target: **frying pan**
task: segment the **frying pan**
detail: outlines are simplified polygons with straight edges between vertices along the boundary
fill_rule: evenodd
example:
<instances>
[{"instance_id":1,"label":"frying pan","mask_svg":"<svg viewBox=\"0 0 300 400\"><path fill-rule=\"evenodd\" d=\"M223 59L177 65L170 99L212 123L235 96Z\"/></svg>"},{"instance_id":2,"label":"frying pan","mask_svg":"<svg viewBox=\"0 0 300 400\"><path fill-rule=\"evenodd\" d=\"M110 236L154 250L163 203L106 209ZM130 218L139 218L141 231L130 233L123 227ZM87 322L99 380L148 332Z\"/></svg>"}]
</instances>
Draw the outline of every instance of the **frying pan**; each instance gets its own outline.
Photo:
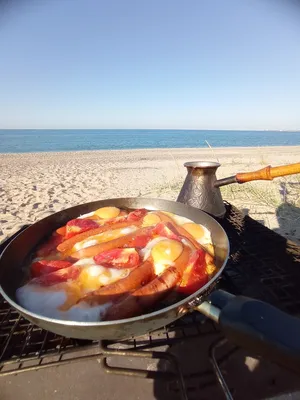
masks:
<instances>
[{"instance_id":1,"label":"frying pan","mask_svg":"<svg viewBox=\"0 0 300 400\"><path fill-rule=\"evenodd\" d=\"M300 319L288 315L266 303L240 296L233 296L226 292L213 289L224 269L229 255L229 243L227 235L223 229L211 216L200 210L180 203L158 199L134 198L120 198L97 201L73 207L54 214L43 219L24 230L5 248L0 258L0 292L7 302L28 320L46 330L54 332L63 336L82 339L101 339L120 340L150 332L174 321L190 311L197 310L218 323L225 336L236 344L286 367L300 373ZM204 286L193 294L174 304L150 313L132 318L114 321L90 322L83 322L65 321L48 318L31 312L17 304L15 295L16 289L23 284L26 264L35 247L53 231L70 220L82 214L88 213L104 206L115 206L119 208L145 208L149 210L157 210L168 211L188 218L205 226L211 233L213 243L215 247L215 263L218 268L217 274Z\"/></svg>"}]
</instances>

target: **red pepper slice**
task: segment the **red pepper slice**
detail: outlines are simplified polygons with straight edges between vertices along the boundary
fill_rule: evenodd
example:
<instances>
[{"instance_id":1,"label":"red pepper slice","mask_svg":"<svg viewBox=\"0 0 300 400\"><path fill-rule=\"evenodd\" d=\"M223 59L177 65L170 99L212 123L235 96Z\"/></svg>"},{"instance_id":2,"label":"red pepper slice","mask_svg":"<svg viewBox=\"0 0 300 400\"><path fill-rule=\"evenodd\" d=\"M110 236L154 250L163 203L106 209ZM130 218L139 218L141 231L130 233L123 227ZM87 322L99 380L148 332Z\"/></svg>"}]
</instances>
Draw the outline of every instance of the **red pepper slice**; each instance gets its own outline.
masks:
<instances>
[{"instance_id":1,"label":"red pepper slice","mask_svg":"<svg viewBox=\"0 0 300 400\"><path fill-rule=\"evenodd\" d=\"M50 238L44 243L40 246L36 253L37 257L46 257L50 255L52 253L57 253L56 248L63 240L63 236L60 235L55 232L54 232Z\"/></svg>"},{"instance_id":2,"label":"red pepper slice","mask_svg":"<svg viewBox=\"0 0 300 400\"><path fill-rule=\"evenodd\" d=\"M138 209L134 211L133 211L128 214L127 219L129 221L137 221L141 219L146 215L148 211L145 209Z\"/></svg>"},{"instance_id":3,"label":"red pepper slice","mask_svg":"<svg viewBox=\"0 0 300 400\"><path fill-rule=\"evenodd\" d=\"M72 265L72 263L68 261L60 260L39 260L41 261L34 262L31 266L31 273L32 277L38 277L61 269L66 268Z\"/></svg>"},{"instance_id":4,"label":"red pepper slice","mask_svg":"<svg viewBox=\"0 0 300 400\"><path fill-rule=\"evenodd\" d=\"M30 282L30 284L35 284L43 286L51 286L60 283L68 281L77 279L81 271L81 268L73 265L72 266L55 271L48 274L46 274L36 278L33 278Z\"/></svg>"},{"instance_id":5,"label":"red pepper slice","mask_svg":"<svg viewBox=\"0 0 300 400\"><path fill-rule=\"evenodd\" d=\"M125 268L132 268L137 267L140 263L140 258L138 252L134 248L130 248L122 249L118 248L102 252L94 257L95 262L99 265L120 269Z\"/></svg>"},{"instance_id":6,"label":"red pepper slice","mask_svg":"<svg viewBox=\"0 0 300 400\"><path fill-rule=\"evenodd\" d=\"M135 236L126 243L123 247L126 248L135 248L140 249L144 248L154 237L153 230L152 226L147 228L142 228L142 233L139 234Z\"/></svg>"},{"instance_id":7,"label":"red pepper slice","mask_svg":"<svg viewBox=\"0 0 300 400\"><path fill-rule=\"evenodd\" d=\"M143 248L153 239L153 235L151 234L141 234L143 235L139 235L133 239L128 243L128 246L133 247L138 249L142 249ZM124 247L126 247L125 245Z\"/></svg>"},{"instance_id":8,"label":"red pepper slice","mask_svg":"<svg viewBox=\"0 0 300 400\"><path fill-rule=\"evenodd\" d=\"M89 230L98 228L99 224L93 220L87 219L74 219L69 221L66 225L66 231L65 238L68 239L78 234Z\"/></svg>"},{"instance_id":9,"label":"red pepper slice","mask_svg":"<svg viewBox=\"0 0 300 400\"><path fill-rule=\"evenodd\" d=\"M174 226L169 222L159 222L153 229L153 233L159 236L163 236L169 239L180 241L180 237L176 232L176 230Z\"/></svg>"},{"instance_id":10,"label":"red pepper slice","mask_svg":"<svg viewBox=\"0 0 300 400\"><path fill-rule=\"evenodd\" d=\"M206 266L205 257L206 253L203 249L199 249L194 252L189 259L188 264L185 270L180 284L176 291L184 294L189 295L195 292L205 285L208 281L208 276L206 272Z\"/></svg>"}]
</instances>

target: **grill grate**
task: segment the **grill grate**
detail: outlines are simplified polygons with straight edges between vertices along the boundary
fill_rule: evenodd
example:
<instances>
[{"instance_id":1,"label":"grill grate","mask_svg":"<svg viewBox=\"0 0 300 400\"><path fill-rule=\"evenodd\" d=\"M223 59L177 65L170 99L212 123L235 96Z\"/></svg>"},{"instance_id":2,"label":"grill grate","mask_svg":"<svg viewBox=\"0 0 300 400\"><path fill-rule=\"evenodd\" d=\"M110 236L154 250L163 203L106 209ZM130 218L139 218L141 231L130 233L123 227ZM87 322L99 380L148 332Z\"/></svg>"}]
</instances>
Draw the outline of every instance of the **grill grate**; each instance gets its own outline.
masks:
<instances>
[{"instance_id":1,"label":"grill grate","mask_svg":"<svg viewBox=\"0 0 300 400\"><path fill-rule=\"evenodd\" d=\"M231 248L231 257L223 275L225 288L233 293L247 295L270 303L279 308L293 315L300 315L300 294L299 290L300 278L300 247L293 242L288 240L255 221L248 216L243 216L242 213L232 206L228 204L226 218L220 222L226 231L229 237Z\"/></svg>"},{"instance_id":2,"label":"grill grate","mask_svg":"<svg viewBox=\"0 0 300 400\"><path fill-rule=\"evenodd\" d=\"M177 345L195 343L204 343L204 348L208 348L212 343L220 339L221 335L217 327L198 313L190 314L170 325L145 336L117 343L68 339L43 330L31 324L10 307L4 300L0 297L0 375L7 375L94 358L100 361L104 369L109 373L114 373L151 378L162 378L170 380L170 390L174 393L180 393L183 400L216 382L216 378L212 369L207 367L203 368L199 365L193 370L185 367L182 358L173 354L169 350L175 349ZM229 236L231 247L231 253L229 261L219 285L222 288L236 294L242 294L266 301L294 315L300 315L300 293L298 289L300 281L300 247L271 231L242 213L228 203L226 217L220 221ZM116 357L122 359L124 364L128 358L136 357L146 361L146 368L133 369L116 361ZM216 361L219 365L231 356L237 350L231 347L221 354ZM154 357L158 362L158 367L152 371L149 367L153 362ZM4 248L6 243L2 243L0 251Z\"/></svg>"},{"instance_id":3,"label":"grill grate","mask_svg":"<svg viewBox=\"0 0 300 400\"><path fill-rule=\"evenodd\" d=\"M0 299L0 316L1 320L0 331L0 375L7 375L19 372L37 369L83 358L99 358L103 357L114 350L135 351L149 350L163 346L171 346L188 338L194 338L218 333L216 326L211 322L206 321L202 315L197 313L193 313L186 316L179 321L152 333L138 338L134 338L120 343L69 339L44 330L30 323L16 312L9 305L4 299Z\"/></svg>"}]
</instances>

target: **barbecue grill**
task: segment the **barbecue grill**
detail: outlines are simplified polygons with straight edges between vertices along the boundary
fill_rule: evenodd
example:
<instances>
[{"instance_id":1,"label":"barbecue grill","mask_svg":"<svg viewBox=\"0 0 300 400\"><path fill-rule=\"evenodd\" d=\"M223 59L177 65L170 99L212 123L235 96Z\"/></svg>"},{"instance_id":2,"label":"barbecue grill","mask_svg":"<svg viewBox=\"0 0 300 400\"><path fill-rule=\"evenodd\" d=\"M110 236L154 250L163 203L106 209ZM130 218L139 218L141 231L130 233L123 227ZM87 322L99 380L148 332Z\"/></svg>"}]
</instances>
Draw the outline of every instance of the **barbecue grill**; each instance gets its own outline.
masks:
<instances>
[{"instance_id":1,"label":"barbecue grill","mask_svg":"<svg viewBox=\"0 0 300 400\"><path fill-rule=\"evenodd\" d=\"M148 335L117 343L105 341L87 341L65 338L38 328L23 318L1 298L0 303L0 377L55 366L92 359L98 360L102 368L108 373L112 374L154 379L155 393L158 399L162 385L167 387L170 398L187 399L201 398L205 392L210 398L240 398L242 388L234 375L234 366L237 358L243 351L225 341L216 325L198 313L189 314L174 323ZM231 245L230 259L218 287L234 293L253 297L270 303L293 315L300 315L300 247L277 234L255 221L227 203L225 217L218 221L225 229L229 237ZM284 370L274 367L281 379L279 384L267 382L263 383L266 397L282 392L292 393L300 389L297 377ZM206 357L194 357L200 354L201 344L208 349ZM13 237L1 245L1 250Z\"/></svg>"}]
</instances>

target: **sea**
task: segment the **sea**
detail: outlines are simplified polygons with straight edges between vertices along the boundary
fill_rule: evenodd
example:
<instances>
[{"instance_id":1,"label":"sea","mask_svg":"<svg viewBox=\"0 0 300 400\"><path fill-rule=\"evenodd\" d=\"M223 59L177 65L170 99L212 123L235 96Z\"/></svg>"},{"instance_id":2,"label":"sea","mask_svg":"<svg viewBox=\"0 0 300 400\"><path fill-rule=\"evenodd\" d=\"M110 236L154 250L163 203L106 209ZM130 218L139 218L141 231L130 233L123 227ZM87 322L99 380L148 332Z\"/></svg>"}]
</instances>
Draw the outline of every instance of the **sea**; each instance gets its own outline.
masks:
<instances>
[{"instance_id":1,"label":"sea","mask_svg":"<svg viewBox=\"0 0 300 400\"><path fill-rule=\"evenodd\" d=\"M291 146L300 145L300 131L251 131L207 130L159 130L139 129L129 130L123 129L111 130L101 129L87 130L83 129L77 130L72 129L68 130L37 130L28 129L24 130L0 130L0 153L56 152L64 151L138 149L149 148L193 148L220 147L251 147L274 146Z\"/></svg>"}]
</instances>

